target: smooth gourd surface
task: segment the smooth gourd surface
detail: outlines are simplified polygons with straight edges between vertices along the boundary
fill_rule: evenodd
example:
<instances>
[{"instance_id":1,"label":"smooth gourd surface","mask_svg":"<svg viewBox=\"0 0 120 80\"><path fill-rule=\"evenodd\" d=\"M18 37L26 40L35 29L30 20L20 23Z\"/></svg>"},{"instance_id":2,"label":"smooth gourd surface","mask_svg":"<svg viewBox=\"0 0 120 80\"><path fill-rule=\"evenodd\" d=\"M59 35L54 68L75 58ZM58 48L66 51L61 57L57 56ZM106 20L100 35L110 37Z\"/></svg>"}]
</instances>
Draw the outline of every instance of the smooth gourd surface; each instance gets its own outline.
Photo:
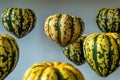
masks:
<instances>
[{"instance_id":1,"label":"smooth gourd surface","mask_svg":"<svg viewBox=\"0 0 120 80\"><path fill-rule=\"evenodd\" d=\"M118 8L113 9L109 8L102 8L98 13L96 19L97 24L101 31L106 32L115 32L120 33L120 9Z\"/></svg>"},{"instance_id":2,"label":"smooth gourd surface","mask_svg":"<svg viewBox=\"0 0 120 80\"><path fill-rule=\"evenodd\" d=\"M84 46L83 44L84 49L85 57L88 63L97 74L103 77L105 77L112 73L113 72L119 67L120 63L120 53L119 55L120 51L120 35L116 33L104 33L100 34L96 33L94 33L89 35L85 38L84 42Z\"/></svg>"},{"instance_id":3,"label":"smooth gourd surface","mask_svg":"<svg viewBox=\"0 0 120 80\"><path fill-rule=\"evenodd\" d=\"M84 31L85 25L83 21L80 17L76 16L71 16L67 14L55 14L48 16L46 20L45 19L44 28L45 34L53 41L63 47L68 45L69 44L73 42L77 39L78 39L79 35L80 37Z\"/></svg>"},{"instance_id":4,"label":"smooth gourd surface","mask_svg":"<svg viewBox=\"0 0 120 80\"><path fill-rule=\"evenodd\" d=\"M19 49L18 45L16 41L13 37L8 35L9 34L0 34L0 80L2 80L8 76L14 69L17 64L19 57Z\"/></svg>"},{"instance_id":5,"label":"smooth gourd surface","mask_svg":"<svg viewBox=\"0 0 120 80\"><path fill-rule=\"evenodd\" d=\"M32 65L32 66L27 69L24 75L22 80L84 80L82 73L76 68L72 65L70 63L54 62L53 63L49 62L43 62L41 63L36 63Z\"/></svg>"},{"instance_id":6,"label":"smooth gourd surface","mask_svg":"<svg viewBox=\"0 0 120 80\"><path fill-rule=\"evenodd\" d=\"M2 13L1 17L2 19L2 23L5 29L16 36L17 38L21 38L28 34L35 26L36 22L36 17L34 12L30 9L24 8L26 9L20 8L6 8Z\"/></svg>"},{"instance_id":7,"label":"smooth gourd surface","mask_svg":"<svg viewBox=\"0 0 120 80\"><path fill-rule=\"evenodd\" d=\"M86 36L81 36L80 38L71 44L65 47L63 47L63 52L66 57L75 64L77 65L81 65L86 62L86 60L84 56L83 47L83 43Z\"/></svg>"}]
</instances>

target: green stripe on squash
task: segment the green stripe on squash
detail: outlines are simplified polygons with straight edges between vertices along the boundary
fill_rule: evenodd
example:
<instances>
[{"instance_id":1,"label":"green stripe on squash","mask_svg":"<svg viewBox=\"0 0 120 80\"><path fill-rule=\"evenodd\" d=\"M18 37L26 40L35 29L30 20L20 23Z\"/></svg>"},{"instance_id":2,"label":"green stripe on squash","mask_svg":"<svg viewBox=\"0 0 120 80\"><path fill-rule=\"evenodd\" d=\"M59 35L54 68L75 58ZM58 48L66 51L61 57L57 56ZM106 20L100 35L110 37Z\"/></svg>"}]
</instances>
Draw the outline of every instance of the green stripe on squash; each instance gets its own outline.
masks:
<instances>
[{"instance_id":1,"label":"green stripe on squash","mask_svg":"<svg viewBox=\"0 0 120 80\"><path fill-rule=\"evenodd\" d=\"M120 9L118 8L113 9L107 8L102 8L98 13L96 18L96 22L101 31L106 32L115 32L120 33Z\"/></svg>"},{"instance_id":2,"label":"green stripe on squash","mask_svg":"<svg viewBox=\"0 0 120 80\"><path fill-rule=\"evenodd\" d=\"M0 34L0 72L1 76L0 74L0 80L2 80L8 76L14 69L17 64L19 57L19 49L18 45L16 41L13 37L8 35L9 34Z\"/></svg>"},{"instance_id":3,"label":"green stripe on squash","mask_svg":"<svg viewBox=\"0 0 120 80\"><path fill-rule=\"evenodd\" d=\"M53 63L49 62L45 62L41 63L36 63L34 64L26 70L23 76L23 79L21 80L31 80L29 79L36 80L84 80L82 73L76 68L70 64L68 63L54 62Z\"/></svg>"},{"instance_id":4,"label":"green stripe on squash","mask_svg":"<svg viewBox=\"0 0 120 80\"><path fill-rule=\"evenodd\" d=\"M27 9L26 7L26 9L18 8L6 8L2 13L1 17L2 19L2 23L5 29L15 35L16 37L21 38L28 34L35 26L36 21L36 17L34 13L31 9Z\"/></svg>"},{"instance_id":5,"label":"green stripe on squash","mask_svg":"<svg viewBox=\"0 0 120 80\"><path fill-rule=\"evenodd\" d=\"M75 64L77 65L81 65L81 64L85 63L86 60L85 59L83 49L83 43L86 36L81 36L80 38L71 44L67 46L63 47L63 52L66 57Z\"/></svg>"},{"instance_id":6,"label":"green stripe on squash","mask_svg":"<svg viewBox=\"0 0 120 80\"><path fill-rule=\"evenodd\" d=\"M95 33L88 35L85 39L83 45L83 49L85 56L86 59L88 63L95 72L99 75L103 77L106 77L107 76L116 70L120 65L120 53L119 55L120 47L120 35L116 33L104 33L100 34L96 33Z\"/></svg>"},{"instance_id":7,"label":"green stripe on squash","mask_svg":"<svg viewBox=\"0 0 120 80\"><path fill-rule=\"evenodd\" d=\"M79 36L81 36L84 31L85 26L84 23L80 17L75 16L71 16L67 14L54 14L49 16L48 16L45 21L44 26L44 31L47 36L48 37L53 41L63 47L68 45L70 44L79 38Z\"/></svg>"}]
</instances>

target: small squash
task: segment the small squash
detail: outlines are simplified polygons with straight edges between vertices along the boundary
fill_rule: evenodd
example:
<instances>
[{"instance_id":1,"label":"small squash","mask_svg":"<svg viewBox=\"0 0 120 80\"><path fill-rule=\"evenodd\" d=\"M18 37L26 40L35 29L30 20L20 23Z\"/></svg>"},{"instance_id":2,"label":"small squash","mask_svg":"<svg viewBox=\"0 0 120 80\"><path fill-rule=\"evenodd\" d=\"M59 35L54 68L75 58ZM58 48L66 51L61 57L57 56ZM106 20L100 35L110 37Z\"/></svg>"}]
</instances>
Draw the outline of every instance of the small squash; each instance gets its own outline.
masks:
<instances>
[{"instance_id":1,"label":"small squash","mask_svg":"<svg viewBox=\"0 0 120 80\"><path fill-rule=\"evenodd\" d=\"M23 79L21 80L84 80L82 73L79 71L81 70L79 70L69 63L63 62L52 62L54 63L48 62L44 62L40 63L36 63L32 65L32 66L27 69L23 76Z\"/></svg>"},{"instance_id":2,"label":"small squash","mask_svg":"<svg viewBox=\"0 0 120 80\"><path fill-rule=\"evenodd\" d=\"M20 8L6 8L2 13L1 17L2 19L2 23L5 29L13 34L18 38L21 38L28 34L34 27L36 22L36 17L33 11L30 9L24 8L26 9Z\"/></svg>"},{"instance_id":3,"label":"small squash","mask_svg":"<svg viewBox=\"0 0 120 80\"><path fill-rule=\"evenodd\" d=\"M8 74L10 74L14 69L18 61L19 57L19 48L17 43L15 39L11 36L7 34L0 34L0 80L2 80L8 76Z\"/></svg>"},{"instance_id":4,"label":"small squash","mask_svg":"<svg viewBox=\"0 0 120 80\"><path fill-rule=\"evenodd\" d=\"M83 49L85 56L86 59L88 63L97 74L103 77L106 77L107 76L116 70L120 65L120 35L117 33L104 33L100 34L96 33L95 33L88 35L85 39L83 45Z\"/></svg>"},{"instance_id":5,"label":"small squash","mask_svg":"<svg viewBox=\"0 0 120 80\"><path fill-rule=\"evenodd\" d=\"M81 36L80 38L71 44L65 47L63 47L63 52L66 57L75 64L77 65L81 65L81 64L85 63L86 60L85 59L83 49L83 43L86 36Z\"/></svg>"},{"instance_id":6,"label":"small squash","mask_svg":"<svg viewBox=\"0 0 120 80\"><path fill-rule=\"evenodd\" d=\"M52 40L58 44L63 47L68 45L69 44L73 42L79 38L79 36L81 36L84 31L85 26L84 23L80 17L76 16L71 16L67 14L54 14L52 15L51 15L48 17L47 18L44 25L44 30L46 35Z\"/></svg>"},{"instance_id":7,"label":"small squash","mask_svg":"<svg viewBox=\"0 0 120 80\"><path fill-rule=\"evenodd\" d=\"M107 8L102 8L98 13L96 20L97 24L101 31L106 32L115 32L120 33L120 9L118 8L113 9Z\"/></svg>"}]
</instances>

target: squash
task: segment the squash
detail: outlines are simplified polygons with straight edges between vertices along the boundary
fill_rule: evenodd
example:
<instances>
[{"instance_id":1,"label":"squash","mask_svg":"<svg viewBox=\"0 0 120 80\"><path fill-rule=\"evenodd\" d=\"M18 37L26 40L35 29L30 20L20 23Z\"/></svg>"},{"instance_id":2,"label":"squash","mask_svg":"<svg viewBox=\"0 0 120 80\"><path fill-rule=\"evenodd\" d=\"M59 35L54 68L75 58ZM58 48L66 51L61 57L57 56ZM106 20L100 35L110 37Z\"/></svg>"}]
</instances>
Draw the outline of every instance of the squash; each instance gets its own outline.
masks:
<instances>
[{"instance_id":1,"label":"squash","mask_svg":"<svg viewBox=\"0 0 120 80\"><path fill-rule=\"evenodd\" d=\"M0 80L2 80L8 76L14 69L17 64L19 57L19 48L17 43L15 39L11 36L7 34L0 34Z\"/></svg>"},{"instance_id":2,"label":"squash","mask_svg":"<svg viewBox=\"0 0 120 80\"><path fill-rule=\"evenodd\" d=\"M1 17L2 19L2 23L5 29L16 36L17 38L21 38L28 34L34 27L36 22L36 17L34 13L31 9L25 8L26 9L20 8L6 8L2 13Z\"/></svg>"},{"instance_id":3,"label":"squash","mask_svg":"<svg viewBox=\"0 0 120 80\"><path fill-rule=\"evenodd\" d=\"M99 75L103 77L106 77L107 76L116 70L120 65L120 35L117 33L100 33L102 34L96 33L95 33L88 35L85 39L83 45L83 49L85 56L86 59L88 63L95 72Z\"/></svg>"},{"instance_id":4,"label":"squash","mask_svg":"<svg viewBox=\"0 0 120 80\"><path fill-rule=\"evenodd\" d=\"M83 49L83 43L86 36L81 36L80 38L71 44L65 47L63 47L63 52L66 57L75 64L77 65L81 65L81 64L85 63L86 60L85 59Z\"/></svg>"},{"instance_id":5,"label":"squash","mask_svg":"<svg viewBox=\"0 0 120 80\"><path fill-rule=\"evenodd\" d=\"M25 72L23 76L23 79L21 80L84 80L84 78L81 72L79 71L81 70L79 70L69 63L65 62L52 62L54 63L48 62L43 62L39 63L36 63L29 67Z\"/></svg>"},{"instance_id":6,"label":"squash","mask_svg":"<svg viewBox=\"0 0 120 80\"><path fill-rule=\"evenodd\" d=\"M101 31L106 32L115 32L120 33L120 9L118 8L113 9L109 8L102 8L98 13L96 20L97 24Z\"/></svg>"},{"instance_id":7,"label":"squash","mask_svg":"<svg viewBox=\"0 0 120 80\"><path fill-rule=\"evenodd\" d=\"M80 17L76 16L71 16L65 13L66 14L56 14L58 13L48 16L46 20L45 19L44 27L44 31L47 36L53 41L59 45L63 47L64 47L70 44L79 38L79 36L81 36L84 31L85 26L84 23Z\"/></svg>"}]
</instances>

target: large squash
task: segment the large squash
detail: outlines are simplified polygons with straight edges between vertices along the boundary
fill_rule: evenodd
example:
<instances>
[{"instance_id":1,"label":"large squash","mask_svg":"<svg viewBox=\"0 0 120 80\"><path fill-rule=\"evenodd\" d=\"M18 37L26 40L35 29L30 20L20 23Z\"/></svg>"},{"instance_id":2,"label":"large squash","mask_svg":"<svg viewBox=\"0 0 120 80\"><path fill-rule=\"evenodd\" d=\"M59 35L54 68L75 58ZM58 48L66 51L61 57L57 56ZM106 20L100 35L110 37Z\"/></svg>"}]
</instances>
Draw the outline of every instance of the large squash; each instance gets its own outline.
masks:
<instances>
[{"instance_id":1,"label":"large squash","mask_svg":"<svg viewBox=\"0 0 120 80\"><path fill-rule=\"evenodd\" d=\"M85 54L85 57L88 63L97 74L103 77L106 77L107 76L114 71L120 66L120 35L117 33L104 33L100 34L96 33L94 33L89 35L85 38L84 42L83 47L84 50L83 50Z\"/></svg>"},{"instance_id":2,"label":"large squash","mask_svg":"<svg viewBox=\"0 0 120 80\"><path fill-rule=\"evenodd\" d=\"M18 45L16 41L13 37L8 35L9 34L0 34L0 80L2 80L7 77L9 73L11 73L14 69L18 61L19 57L19 50Z\"/></svg>"},{"instance_id":3,"label":"large squash","mask_svg":"<svg viewBox=\"0 0 120 80\"><path fill-rule=\"evenodd\" d=\"M40 63L36 63L32 65L32 66L27 69L24 75L22 80L84 80L83 76L79 70L72 65L68 63L60 62L52 62L54 63L48 62L44 62Z\"/></svg>"},{"instance_id":4,"label":"large squash","mask_svg":"<svg viewBox=\"0 0 120 80\"><path fill-rule=\"evenodd\" d=\"M120 9L118 8L113 9L107 8L102 8L98 13L96 20L97 23L99 28L100 28L101 31L106 32L115 32L120 33Z\"/></svg>"},{"instance_id":5,"label":"large squash","mask_svg":"<svg viewBox=\"0 0 120 80\"><path fill-rule=\"evenodd\" d=\"M34 27L36 22L36 17L33 11L29 9L25 8L27 9L17 8L6 8L2 13L1 17L2 19L2 23L5 29L15 35L16 37L21 38L28 34Z\"/></svg>"},{"instance_id":6,"label":"large squash","mask_svg":"<svg viewBox=\"0 0 120 80\"><path fill-rule=\"evenodd\" d=\"M54 14L50 16L46 19L44 26L44 30L46 35L52 40L58 44L64 47L65 46L73 42L81 36L83 32L85 27L84 23L80 17L76 16L71 16L67 14Z\"/></svg>"},{"instance_id":7,"label":"large squash","mask_svg":"<svg viewBox=\"0 0 120 80\"><path fill-rule=\"evenodd\" d=\"M81 64L85 63L86 60L85 59L83 49L83 43L86 36L81 36L80 38L71 44L65 47L63 47L63 52L66 57L75 64L77 65L81 65Z\"/></svg>"}]
</instances>

